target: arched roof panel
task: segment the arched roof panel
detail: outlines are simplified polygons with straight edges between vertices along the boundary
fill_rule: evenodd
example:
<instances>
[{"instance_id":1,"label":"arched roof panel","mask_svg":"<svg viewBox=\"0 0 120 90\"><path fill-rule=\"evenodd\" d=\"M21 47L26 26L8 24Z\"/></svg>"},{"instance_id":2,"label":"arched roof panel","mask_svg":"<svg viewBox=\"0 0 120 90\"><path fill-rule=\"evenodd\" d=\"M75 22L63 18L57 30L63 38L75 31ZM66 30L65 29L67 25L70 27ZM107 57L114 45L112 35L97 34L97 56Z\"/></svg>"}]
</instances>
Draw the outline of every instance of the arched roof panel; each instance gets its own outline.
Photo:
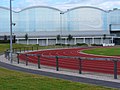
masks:
<instances>
[{"instance_id":1,"label":"arched roof panel","mask_svg":"<svg viewBox=\"0 0 120 90\"><path fill-rule=\"evenodd\" d=\"M76 10L77 9L86 8L90 8L99 10L104 12L108 12L104 10L96 7L88 6L78 6L80 7L70 8L72 9L67 9L67 11L63 13L66 13L70 11Z\"/></svg>"},{"instance_id":2,"label":"arched roof panel","mask_svg":"<svg viewBox=\"0 0 120 90\"><path fill-rule=\"evenodd\" d=\"M0 6L1 9L4 9L9 11L11 9L4 7ZM12 10L13 12L18 13L16 11Z\"/></svg>"},{"instance_id":3,"label":"arched roof panel","mask_svg":"<svg viewBox=\"0 0 120 90\"><path fill-rule=\"evenodd\" d=\"M58 11L62 12L61 11L60 9L59 11L59 9L47 6L31 6L33 7L28 7L23 9L18 12L21 12L29 9L38 8L45 8L52 9Z\"/></svg>"}]
</instances>

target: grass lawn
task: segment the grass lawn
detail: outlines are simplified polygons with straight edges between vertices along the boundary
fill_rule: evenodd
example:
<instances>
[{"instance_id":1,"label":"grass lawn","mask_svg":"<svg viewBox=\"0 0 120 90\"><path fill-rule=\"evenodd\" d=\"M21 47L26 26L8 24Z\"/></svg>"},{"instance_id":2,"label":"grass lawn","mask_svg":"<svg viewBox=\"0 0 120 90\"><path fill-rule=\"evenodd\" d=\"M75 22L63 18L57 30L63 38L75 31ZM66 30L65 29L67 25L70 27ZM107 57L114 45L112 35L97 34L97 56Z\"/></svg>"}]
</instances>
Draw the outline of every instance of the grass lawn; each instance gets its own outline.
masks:
<instances>
[{"instance_id":1,"label":"grass lawn","mask_svg":"<svg viewBox=\"0 0 120 90\"><path fill-rule=\"evenodd\" d=\"M82 51L82 52L90 54L100 55L113 56L120 56L120 47L112 47L110 48L96 48Z\"/></svg>"},{"instance_id":2,"label":"grass lawn","mask_svg":"<svg viewBox=\"0 0 120 90\"><path fill-rule=\"evenodd\" d=\"M118 90L116 89L106 88L104 87L87 84L85 84L69 81L60 79L50 78L43 76L31 74L20 72L10 70L2 68L1 66L0 69L0 90ZM2 52L6 50L8 47L9 49L9 44L0 44L0 52ZM21 47L32 46L36 47L39 45L29 45L17 44L13 44L14 49L16 47ZM55 46L46 46L48 47L39 46L39 49L54 48L55 48ZM58 46L56 47L61 47L62 46Z\"/></svg>"},{"instance_id":3,"label":"grass lawn","mask_svg":"<svg viewBox=\"0 0 120 90\"><path fill-rule=\"evenodd\" d=\"M9 49L10 45L8 44L0 44L0 52L4 52L6 49ZM35 45L31 45L19 44L13 44L13 48L21 47L32 46L37 46Z\"/></svg>"},{"instance_id":4,"label":"grass lawn","mask_svg":"<svg viewBox=\"0 0 120 90\"><path fill-rule=\"evenodd\" d=\"M19 44L13 44L13 48L22 48L23 51L24 47L35 47L32 49L37 49L38 46L38 49L43 49L56 48L62 48L62 46L53 46L55 45L49 46L45 46L33 45ZM8 44L0 44L0 53L4 52L6 49L9 49L10 45ZM31 49L33 48L28 48Z\"/></svg>"},{"instance_id":5,"label":"grass lawn","mask_svg":"<svg viewBox=\"0 0 120 90\"><path fill-rule=\"evenodd\" d=\"M42 76L31 74L20 72L9 70L5 69L0 67L0 90L118 90L116 89L107 88L93 85L79 83L65 80L60 79L50 78L43 76Z\"/></svg>"}]
</instances>

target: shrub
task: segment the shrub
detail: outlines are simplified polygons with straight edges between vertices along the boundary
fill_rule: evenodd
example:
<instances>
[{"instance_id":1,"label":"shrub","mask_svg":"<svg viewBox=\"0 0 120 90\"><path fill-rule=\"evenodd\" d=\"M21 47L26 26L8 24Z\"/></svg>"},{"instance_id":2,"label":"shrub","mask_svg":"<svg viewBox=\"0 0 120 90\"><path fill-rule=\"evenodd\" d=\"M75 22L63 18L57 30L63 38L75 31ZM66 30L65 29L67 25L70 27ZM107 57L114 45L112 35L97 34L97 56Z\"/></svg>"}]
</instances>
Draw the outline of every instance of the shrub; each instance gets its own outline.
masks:
<instances>
[{"instance_id":1,"label":"shrub","mask_svg":"<svg viewBox=\"0 0 120 90\"><path fill-rule=\"evenodd\" d=\"M0 43L10 43L10 40L0 40ZM14 42L16 41L12 40L13 43L16 43Z\"/></svg>"},{"instance_id":2,"label":"shrub","mask_svg":"<svg viewBox=\"0 0 120 90\"><path fill-rule=\"evenodd\" d=\"M80 46L88 46L88 44L84 43L78 43L75 45Z\"/></svg>"},{"instance_id":3,"label":"shrub","mask_svg":"<svg viewBox=\"0 0 120 90\"><path fill-rule=\"evenodd\" d=\"M58 46L62 44L60 43L56 43L57 44L54 44Z\"/></svg>"},{"instance_id":4,"label":"shrub","mask_svg":"<svg viewBox=\"0 0 120 90\"><path fill-rule=\"evenodd\" d=\"M91 44L91 46L102 46L102 44Z\"/></svg>"}]
</instances>

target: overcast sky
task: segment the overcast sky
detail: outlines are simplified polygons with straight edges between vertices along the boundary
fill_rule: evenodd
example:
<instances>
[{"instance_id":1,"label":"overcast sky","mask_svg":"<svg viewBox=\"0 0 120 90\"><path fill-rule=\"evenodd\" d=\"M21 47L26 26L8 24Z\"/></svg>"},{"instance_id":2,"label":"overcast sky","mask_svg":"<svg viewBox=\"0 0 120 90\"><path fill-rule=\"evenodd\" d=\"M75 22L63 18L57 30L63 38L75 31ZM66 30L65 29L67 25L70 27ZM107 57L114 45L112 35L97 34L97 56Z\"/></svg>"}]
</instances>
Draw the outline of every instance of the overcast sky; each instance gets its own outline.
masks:
<instances>
[{"instance_id":1,"label":"overcast sky","mask_svg":"<svg viewBox=\"0 0 120 90\"><path fill-rule=\"evenodd\" d=\"M102 9L107 10L115 8L120 8L120 0L13 0L12 2L13 6L12 4L14 10L19 10L23 8L25 8L31 6L37 6L35 5L39 6L37 5L42 6L48 6L55 7L61 10L64 10L69 9L74 7L83 6L91 6L98 7ZM11 0L0 0L0 6L9 7L9 1Z\"/></svg>"}]
</instances>

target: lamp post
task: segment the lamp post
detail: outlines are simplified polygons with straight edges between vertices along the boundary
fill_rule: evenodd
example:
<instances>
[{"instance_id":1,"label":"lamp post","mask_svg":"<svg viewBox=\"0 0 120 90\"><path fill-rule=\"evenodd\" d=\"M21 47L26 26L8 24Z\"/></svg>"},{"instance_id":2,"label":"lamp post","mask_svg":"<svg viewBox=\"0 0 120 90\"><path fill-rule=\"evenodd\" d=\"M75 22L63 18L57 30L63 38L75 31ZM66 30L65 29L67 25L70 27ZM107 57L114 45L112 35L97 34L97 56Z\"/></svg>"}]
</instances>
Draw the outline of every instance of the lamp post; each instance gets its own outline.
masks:
<instances>
[{"instance_id":1,"label":"lamp post","mask_svg":"<svg viewBox=\"0 0 120 90\"><path fill-rule=\"evenodd\" d=\"M67 28L69 32L70 30L70 18L71 20L70 16L70 12L69 11L71 10L67 9L67 26L68 24Z\"/></svg>"},{"instance_id":2,"label":"lamp post","mask_svg":"<svg viewBox=\"0 0 120 90\"><path fill-rule=\"evenodd\" d=\"M64 12L60 12L60 33L62 37L62 26L63 28L62 23L62 14L64 14Z\"/></svg>"},{"instance_id":3,"label":"lamp post","mask_svg":"<svg viewBox=\"0 0 120 90\"><path fill-rule=\"evenodd\" d=\"M10 0L10 61L12 64L12 0Z\"/></svg>"},{"instance_id":4,"label":"lamp post","mask_svg":"<svg viewBox=\"0 0 120 90\"><path fill-rule=\"evenodd\" d=\"M112 24L109 24L109 29L111 32L111 28Z\"/></svg>"},{"instance_id":5,"label":"lamp post","mask_svg":"<svg viewBox=\"0 0 120 90\"><path fill-rule=\"evenodd\" d=\"M62 23L63 25L62 21L63 23L62 18L62 14L64 14L64 12L60 12L60 39L62 36L62 32L63 26ZM61 43L62 43L62 39L61 38ZM62 44L61 44L61 45L62 45Z\"/></svg>"}]
</instances>

